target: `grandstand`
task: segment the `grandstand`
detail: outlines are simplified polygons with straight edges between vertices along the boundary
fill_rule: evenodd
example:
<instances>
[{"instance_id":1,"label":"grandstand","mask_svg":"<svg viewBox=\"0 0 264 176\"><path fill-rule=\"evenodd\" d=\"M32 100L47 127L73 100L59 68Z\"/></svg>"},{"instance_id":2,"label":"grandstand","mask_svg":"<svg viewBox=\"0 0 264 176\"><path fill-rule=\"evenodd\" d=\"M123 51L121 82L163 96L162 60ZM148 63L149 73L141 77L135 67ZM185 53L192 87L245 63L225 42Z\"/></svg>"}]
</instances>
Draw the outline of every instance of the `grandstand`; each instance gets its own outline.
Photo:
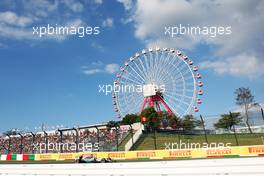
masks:
<instances>
[{"instance_id":1,"label":"grandstand","mask_svg":"<svg viewBox=\"0 0 264 176\"><path fill-rule=\"evenodd\" d=\"M9 134L0 136L0 154L11 154L46 153L61 153L76 152L99 151L118 151L121 144L128 134L133 133L138 130L138 125L124 125L117 127L108 128L106 124L96 125L84 126L76 128L66 128L49 131L40 131L35 133L31 132L21 134L19 133L12 135Z\"/></svg>"}]
</instances>

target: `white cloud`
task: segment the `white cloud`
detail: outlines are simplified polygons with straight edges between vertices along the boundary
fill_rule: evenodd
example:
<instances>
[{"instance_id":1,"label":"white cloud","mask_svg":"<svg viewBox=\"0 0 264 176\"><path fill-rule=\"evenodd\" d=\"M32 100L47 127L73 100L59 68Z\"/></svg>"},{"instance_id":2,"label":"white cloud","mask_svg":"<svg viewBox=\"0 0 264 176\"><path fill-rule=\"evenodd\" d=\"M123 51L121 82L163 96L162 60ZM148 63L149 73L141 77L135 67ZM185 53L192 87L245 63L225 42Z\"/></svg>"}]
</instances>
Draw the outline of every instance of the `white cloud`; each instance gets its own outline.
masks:
<instances>
[{"instance_id":1,"label":"white cloud","mask_svg":"<svg viewBox=\"0 0 264 176\"><path fill-rule=\"evenodd\" d=\"M77 28L83 25L84 23L81 19L77 18L72 20L66 22L66 23L61 25L61 26L68 27L68 28L73 27ZM46 38L40 38L43 39L54 39L58 41L62 41L66 39L68 37L70 37L70 35L64 34L65 35L59 34L55 34L57 33L50 35L46 35Z\"/></svg>"},{"instance_id":2,"label":"white cloud","mask_svg":"<svg viewBox=\"0 0 264 176\"><path fill-rule=\"evenodd\" d=\"M33 21L33 19L28 17L20 16L19 17L16 13L9 11L5 11L7 12L1 12L0 15L0 37L19 39L32 39L37 38L32 35L32 31L28 29L28 25L30 25Z\"/></svg>"},{"instance_id":3,"label":"white cloud","mask_svg":"<svg viewBox=\"0 0 264 176\"><path fill-rule=\"evenodd\" d=\"M122 3L125 9L126 10L130 10L131 9L133 4L132 0L116 0L121 3Z\"/></svg>"},{"instance_id":4,"label":"white cloud","mask_svg":"<svg viewBox=\"0 0 264 176\"><path fill-rule=\"evenodd\" d=\"M94 3L98 4L102 4L103 2L103 0L94 0Z\"/></svg>"},{"instance_id":5,"label":"white cloud","mask_svg":"<svg viewBox=\"0 0 264 176\"><path fill-rule=\"evenodd\" d=\"M91 75L102 72L104 71L100 69L88 69L86 70L82 70L82 74L83 73L87 75Z\"/></svg>"},{"instance_id":6,"label":"white cloud","mask_svg":"<svg viewBox=\"0 0 264 176\"><path fill-rule=\"evenodd\" d=\"M38 39L38 37L34 36L33 36L31 31L26 29L9 26L5 26L7 25L0 24L0 37L10 38L15 39L21 40L22 39L28 39L32 40L34 39Z\"/></svg>"},{"instance_id":7,"label":"white cloud","mask_svg":"<svg viewBox=\"0 0 264 176\"><path fill-rule=\"evenodd\" d=\"M91 65L96 66L103 66L105 64L101 61L94 61L96 62L92 62Z\"/></svg>"},{"instance_id":8,"label":"white cloud","mask_svg":"<svg viewBox=\"0 0 264 176\"><path fill-rule=\"evenodd\" d=\"M255 105L254 104L249 107L250 111L259 111L259 113L262 107L263 109L264 105L263 103L256 102L258 103ZM237 112L239 112L244 113L245 109L244 110L244 106L235 106L232 110L232 111Z\"/></svg>"},{"instance_id":9,"label":"white cloud","mask_svg":"<svg viewBox=\"0 0 264 176\"><path fill-rule=\"evenodd\" d=\"M92 47L102 52L106 50L105 49L103 46L96 42L92 42L91 45Z\"/></svg>"},{"instance_id":10,"label":"white cloud","mask_svg":"<svg viewBox=\"0 0 264 176\"><path fill-rule=\"evenodd\" d=\"M113 18L109 18L109 16L107 19L102 22L102 26L105 27L112 27L114 25L114 21Z\"/></svg>"},{"instance_id":11,"label":"white cloud","mask_svg":"<svg viewBox=\"0 0 264 176\"><path fill-rule=\"evenodd\" d=\"M18 26L23 27L27 26L28 24L32 23L32 19L28 17L21 16L17 16L17 14L13 12L9 11L5 11L7 12L1 12L0 15L0 24L3 23L10 25Z\"/></svg>"},{"instance_id":12,"label":"white cloud","mask_svg":"<svg viewBox=\"0 0 264 176\"><path fill-rule=\"evenodd\" d=\"M53 12L57 10L59 5L59 1L57 0L52 1L42 0L23 0L22 3L24 7L26 12L32 14L34 15L32 16L42 17L46 17Z\"/></svg>"},{"instance_id":13,"label":"white cloud","mask_svg":"<svg viewBox=\"0 0 264 176\"><path fill-rule=\"evenodd\" d=\"M37 35L33 35L33 31L31 27L30 26L26 26L24 27L11 25L3 23L1 24L0 22L0 37L9 38L20 40L43 40L51 40L62 41L66 39L68 37L70 37L70 35L65 35L67 34L62 35L54 33L55 34L51 34L44 36L41 37L41 38ZM61 25L61 26L68 27L76 27L76 28L82 25L83 23L82 19L76 19L69 21L65 22L67 23ZM16 14L17 18L19 18L21 17L18 17Z\"/></svg>"},{"instance_id":14,"label":"white cloud","mask_svg":"<svg viewBox=\"0 0 264 176\"><path fill-rule=\"evenodd\" d=\"M82 12L84 8L82 4L79 2L72 0L65 0L62 2L64 2L66 6L74 12Z\"/></svg>"},{"instance_id":15,"label":"white cloud","mask_svg":"<svg viewBox=\"0 0 264 176\"><path fill-rule=\"evenodd\" d=\"M88 75L93 75L99 73L103 73L112 74L116 73L119 69L119 65L114 63L108 64L104 64L100 61L96 61L98 62L94 62L87 66L81 66L81 70L83 74Z\"/></svg>"},{"instance_id":16,"label":"white cloud","mask_svg":"<svg viewBox=\"0 0 264 176\"><path fill-rule=\"evenodd\" d=\"M57 35L59 34L48 35L40 38L36 35L33 35L33 31L32 26L36 27L42 26L46 26L47 24L68 27L72 26L77 27L85 23L81 19L81 17L77 17L76 15L72 14L72 11L77 12L81 12L83 9L83 5L80 3L75 1L69 0L58 1L58 0L51 1L41 0L24 0L19 4L21 5L20 9L17 13L10 11L0 12L0 38L6 38L18 40L29 40L42 41L47 40L62 41L71 36L69 35ZM59 6L64 4L66 8L63 15L59 14ZM19 3L13 2L16 6Z\"/></svg>"},{"instance_id":17,"label":"white cloud","mask_svg":"<svg viewBox=\"0 0 264 176\"><path fill-rule=\"evenodd\" d=\"M243 54L225 58L225 59L214 61L206 61L201 63L200 65L202 69L211 69L217 73L222 75L225 74L229 74L235 76L244 77L255 78L259 76L264 75L264 64L263 62L259 62L259 60L256 56L243 53Z\"/></svg>"},{"instance_id":18,"label":"white cloud","mask_svg":"<svg viewBox=\"0 0 264 176\"><path fill-rule=\"evenodd\" d=\"M150 1L138 0L137 1L129 11L128 14L129 15L128 19L134 23L135 29L135 37L144 42L148 46L162 45L160 47L172 47L190 50L196 47L200 44L207 44L216 47L211 47L214 49L212 58L218 58L215 60L208 60L209 63L225 64L224 74L239 75L251 74L249 76L253 76L257 73L254 71L249 71L251 65L255 65L256 62L261 65L264 63L264 32L263 28L264 14L264 1L255 0L251 1L242 1L236 0L232 1L226 0L203 0L199 1L173 0L154 0ZM214 38L204 35L183 35L173 38L164 35L164 30L165 26L177 26L180 24L187 26L209 26L224 27L231 26L232 31L232 35L219 35ZM240 74L234 67L235 66L226 63L234 63L242 60L242 56L249 56L247 62L249 68L245 68ZM210 68L214 68L212 65ZM212 69L216 71L218 69ZM261 75L259 72L257 75Z\"/></svg>"},{"instance_id":19,"label":"white cloud","mask_svg":"<svg viewBox=\"0 0 264 176\"><path fill-rule=\"evenodd\" d=\"M264 104L262 103L257 102L258 104L259 105L255 105L251 106L248 112L249 118L250 123L253 125L264 125L264 124L261 112L261 108L263 108L264 106ZM246 121L245 110L243 106L237 106L235 107L234 107L232 111L235 112L240 112L242 117L243 117L244 122Z\"/></svg>"},{"instance_id":20,"label":"white cloud","mask_svg":"<svg viewBox=\"0 0 264 176\"><path fill-rule=\"evenodd\" d=\"M105 67L105 71L108 73L112 74L117 72L119 69L119 65L117 64L107 64Z\"/></svg>"}]
</instances>

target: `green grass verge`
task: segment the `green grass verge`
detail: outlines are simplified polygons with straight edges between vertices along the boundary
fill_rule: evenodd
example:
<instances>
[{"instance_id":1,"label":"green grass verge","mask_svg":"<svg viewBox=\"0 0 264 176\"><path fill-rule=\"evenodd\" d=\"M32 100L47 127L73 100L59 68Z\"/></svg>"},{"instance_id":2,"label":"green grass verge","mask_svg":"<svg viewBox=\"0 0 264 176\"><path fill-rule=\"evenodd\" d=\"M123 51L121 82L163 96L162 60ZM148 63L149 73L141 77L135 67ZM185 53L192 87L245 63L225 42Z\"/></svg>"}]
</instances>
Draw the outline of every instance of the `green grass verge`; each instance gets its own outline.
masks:
<instances>
[{"instance_id":1,"label":"green grass verge","mask_svg":"<svg viewBox=\"0 0 264 176\"><path fill-rule=\"evenodd\" d=\"M132 135L130 132L123 140L119 145L118 147L119 151L124 151L125 150L125 146L130 139L131 139Z\"/></svg>"},{"instance_id":2,"label":"green grass verge","mask_svg":"<svg viewBox=\"0 0 264 176\"><path fill-rule=\"evenodd\" d=\"M177 143L179 147L180 143L184 143L188 144L193 143L199 143L201 147L206 142L205 137L204 135L183 135L164 133L156 133L156 137L157 149L165 149L167 143L168 144ZM263 143L262 136L264 140L264 134L237 134L237 135L239 146L252 145L263 145ZM143 134L142 136L136 143L133 147L133 150L151 150L155 149L154 140L154 135L155 134L152 133L148 134ZM234 135L232 134L211 134L207 136L209 144L216 143L225 143L223 144L231 143L231 146L237 146L236 140ZM181 144L181 148L185 148L185 146Z\"/></svg>"}]
</instances>

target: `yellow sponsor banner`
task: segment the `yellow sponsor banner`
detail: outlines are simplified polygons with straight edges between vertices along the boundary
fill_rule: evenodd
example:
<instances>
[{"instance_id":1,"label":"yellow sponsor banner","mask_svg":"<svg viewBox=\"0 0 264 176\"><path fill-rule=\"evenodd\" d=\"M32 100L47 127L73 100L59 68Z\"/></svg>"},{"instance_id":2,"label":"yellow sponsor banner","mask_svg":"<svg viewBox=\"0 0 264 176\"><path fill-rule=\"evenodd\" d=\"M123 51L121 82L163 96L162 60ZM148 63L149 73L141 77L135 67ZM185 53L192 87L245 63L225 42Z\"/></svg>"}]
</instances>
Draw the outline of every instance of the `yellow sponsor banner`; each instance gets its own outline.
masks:
<instances>
[{"instance_id":1,"label":"yellow sponsor banner","mask_svg":"<svg viewBox=\"0 0 264 176\"><path fill-rule=\"evenodd\" d=\"M214 149L207 149L206 151L207 157L219 157L228 155L232 155L232 151L231 148L216 148Z\"/></svg>"},{"instance_id":2,"label":"yellow sponsor banner","mask_svg":"<svg viewBox=\"0 0 264 176\"><path fill-rule=\"evenodd\" d=\"M195 150L191 150L192 152L192 158L203 158L207 157L206 149L197 149Z\"/></svg>"},{"instance_id":3,"label":"yellow sponsor banner","mask_svg":"<svg viewBox=\"0 0 264 176\"><path fill-rule=\"evenodd\" d=\"M192 150L179 150L173 151L174 150L170 151L169 152L169 157L191 157L192 155Z\"/></svg>"},{"instance_id":4,"label":"yellow sponsor banner","mask_svg":"<svg viewBox=\"0 0 264 176\"><path fill-rule=\"evenodd\" d=\"M59 154L36 154L35 156L35 160L58 160L58 158Z\"/></svg>"},{"instance_id":5,"label":"yellow sponsor banner","mask_svg":"<svg viewBox=\"0 0 264 176\"><path fill-rule=\"evenodd\" d=\"M157 155L158 151L137 151L136 155L138 159L139 158L155 158Z\"/></svg>"},{"instance_id":6,"label":"yellow sponsor banner","mask_svg":"<svg viewBox=\"0 0 264 176\"><path fill-rule=\"evenodd\" d=\"M58 160L70 160L75 158L75 154L73 153L61 153L59 154L58 155Z\"/></svg>"},{"instance_id":7,"label":"yellow sponsor banner","mask_svg":"<svg viewBox=\"0 0 264 176\"><path fill-rule=\"evenodd\" d=\"M126 154L126 159L137 159L137 152L135 151L127 151Z\"/></svg>"},{"instance_id":8,"label":"yellow sponsor banner","mask_svg":"<svg viewBox=\"0 0 264 176\"><path fill-rule=\"evenodd\" d=\"M108 158L111 158L116 159L114 158L121 159L125 159L126 157L126 152L110 152L107 154Z\"/></svg>"},{"instance_id":9,"label":"yellow sponsor banner","mask_svg":"<svg viewBox=\"0 0 264 176\"><path fill-rule=\"evenodd\" d=\"M264 155L264 146L248 146L247 149L248 153L251 154Z\"/></svg>"},{"instance_id":10,"label":"yellow sponsor banner","mask_svg":"<svg viewBox=\"0 0 264 176\"><path fill-rule=\"evenodd\" d=\"M178 158L201 158L214 157L237 156L241 156L264 155L264 145L258 145L254 146L238 146L234 147L212 148L189 149L160 150L142 150L136 151L104 152L87 152L73 153L41 154L35 154L35 160L73 160L81 155L88 156L93 156L99 158L110 158L118 160L139 159L155 159Z\"/></svg>"},{"instance_id":11,"label":"yellow sponsor banner","mask_svg":"<svg viewBox=\"0 0 264 176\"><path fill-rule=\"evenodd\" d=\"M248 146L239 146L241 147L237 146L235 147L230 147L232 151L232 153L231 151L232 155L245 155L250 154L248 152L248 148L247 150Z\"/></svg>"}]
</instances>

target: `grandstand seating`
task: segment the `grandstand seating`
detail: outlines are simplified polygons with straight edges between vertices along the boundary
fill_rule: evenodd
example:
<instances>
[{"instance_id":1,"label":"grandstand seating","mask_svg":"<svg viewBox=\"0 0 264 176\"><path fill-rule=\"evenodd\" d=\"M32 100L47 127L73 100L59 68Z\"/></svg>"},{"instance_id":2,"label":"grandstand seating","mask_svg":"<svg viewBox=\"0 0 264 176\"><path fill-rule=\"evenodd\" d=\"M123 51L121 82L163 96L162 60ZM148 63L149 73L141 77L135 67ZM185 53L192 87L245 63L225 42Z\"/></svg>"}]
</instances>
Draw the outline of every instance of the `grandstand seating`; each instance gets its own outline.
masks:
<instances>
[{"instance_id":1,"label":"grandstand seating","mask_svg":"<svg viewBox=\"0 0 264 176\"><path fill-rule=\"evenodd\" d=\"M117 147L128 134L129 134L130 128L127 124L117 129L115 128L107 129L106 125L99 128L94 127L96 126L84 128L86 127L74 129L70 129L56 130L44 132L27 133L20 135L16 135L6 136L4 135L0 136L0 154L16 154L25 153L23 154L30 153L56 153L61 152L65 153L70 152L77 152L84 151L87 150L83 148L81 149L75 147L74 149L67 147L66 148L59 145L51 150L44 147L40 147L37 145L43 144L47 146L47 144L76 144L77 147L79 143L86 144L88 143L91 144L99 143L99 151L112 151L117 150Z\"/></svg>"}]
</instances>

